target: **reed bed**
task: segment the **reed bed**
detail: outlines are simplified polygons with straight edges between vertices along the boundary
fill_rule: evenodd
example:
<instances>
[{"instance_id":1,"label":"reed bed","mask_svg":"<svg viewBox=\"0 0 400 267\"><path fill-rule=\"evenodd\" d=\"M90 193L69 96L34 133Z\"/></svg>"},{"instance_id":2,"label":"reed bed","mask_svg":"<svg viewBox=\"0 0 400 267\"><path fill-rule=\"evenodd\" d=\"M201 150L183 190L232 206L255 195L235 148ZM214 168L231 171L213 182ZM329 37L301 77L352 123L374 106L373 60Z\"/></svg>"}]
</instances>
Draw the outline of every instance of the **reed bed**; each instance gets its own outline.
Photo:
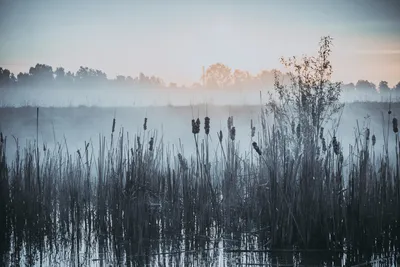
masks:
<instances>
[{"instance_id":1,"label":"reed bed","mask_svg":"<svg viewBox=\"0 0 400 267\"><path fill-rule=\"evenodd\" d=\"M114 118L110 139L100 135L98 157L94 158L93 144L87 142L81 150L71 152L65 143L51 149L33 142L21 147L16 139L18 150L15 158L11 162L5 158L6 143L11 141L1 134L0 187L0 249L1 259L5 266L43 266L64 260L71 266L87 266L97 263L104 267L107 263L130 266L169 266L186 264L218 266L218 259L222 253L235 264L249 262L273 263L273 259L261 255L266 252L285 250L302 252L323 251L336 253L336 260L346 256L348 264L372 260L372 256L398 253L400 246L400 201L399 158L390 158L391 149L398 156L400 146L398 138L397 120L393 119L392 126L383 138L388 139L381 154L374 145L379 135L371 135L368 129L360 130L349 155L343 156L339 139L321 131L318 145L306 142L309 133L298 124L290 128L263 123L262 129L256 129L251 122L249 131L253 140L249 145L249 153L239 154L233 117L228 118L228 132L217 131L216 137L220 145L216 151L209 151L212 117L204 120L204 131L200 119L192 120L192 133L197 149L193 156L185 157L181 147L168 148L154 131L149 130L145 119L142 132L135 135L133 141L123 129L116 133ZM233 255L246 252L246 259ZM211 162L210 153L216 153ZM261 116L265 123L266 113Z\"/></svg>"}]
</instances>

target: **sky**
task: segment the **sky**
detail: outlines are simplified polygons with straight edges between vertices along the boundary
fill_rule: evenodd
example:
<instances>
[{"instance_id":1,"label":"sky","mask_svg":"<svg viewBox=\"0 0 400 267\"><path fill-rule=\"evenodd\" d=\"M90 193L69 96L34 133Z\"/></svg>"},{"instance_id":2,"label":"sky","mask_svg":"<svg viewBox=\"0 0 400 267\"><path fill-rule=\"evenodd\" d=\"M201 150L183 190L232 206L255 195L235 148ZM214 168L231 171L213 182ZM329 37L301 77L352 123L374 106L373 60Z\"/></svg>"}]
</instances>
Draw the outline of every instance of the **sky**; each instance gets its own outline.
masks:
<instances>
[{"instance_id":1,"label":"sky","mask_svg":"<svg viewBox=\"0 0 400 267\"><path fill-rule=\"evenodd\" d=\"M315 55L320 37L328 35L334 38L332 60L334 72L333 79L348 82L355 82L359 79L367 79L376 83L382 80L388 81L391 86L400 81L400 0L244 0L217 0L209 1L177 0L173 1L161 0L110 0L0 0L0 66L8 68L15 73L26 72L37 63L48 64L54 67L60 66L74 72L82 66L103 70L110 77L121 75L136 77L140 73L159 76L167 82L189 85L200 80L202 68L218 62L224 63L233 69L247 70L254 74L264 69L281 68L279 57Z\"/></svg>"}]
</instances>

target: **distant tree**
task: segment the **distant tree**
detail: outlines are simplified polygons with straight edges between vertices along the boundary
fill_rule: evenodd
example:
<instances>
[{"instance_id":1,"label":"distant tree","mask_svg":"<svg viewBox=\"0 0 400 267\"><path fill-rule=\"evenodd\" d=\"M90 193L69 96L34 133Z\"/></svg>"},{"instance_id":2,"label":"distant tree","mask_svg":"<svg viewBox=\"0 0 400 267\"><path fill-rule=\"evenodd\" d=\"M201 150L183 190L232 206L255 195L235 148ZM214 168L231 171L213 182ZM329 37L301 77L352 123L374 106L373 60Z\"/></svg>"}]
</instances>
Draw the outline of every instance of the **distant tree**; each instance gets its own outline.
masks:
<instances>
[{"instance_id":1,"label":"distant tree","mask_svg":"<svg viewBox=\"0 0 400 267\"><path fill-rule=\"evenodd\" d=\"M225 88L232 84L232 76L231 69L227 66L221 63L217 63L208 67L205 74L205 80L206 84L208 87L221 88Z\"/></svg>"},{"instance_id":2,"label":"distant tree","mask_svg":"<svg viewBox=\"0 0 400 267\"><path fill-rule=\"evenodd\" d=\"M348 84L343 84L341 87L343 92L346 93L353 92L355 90L355 86L354 83L350 83Z\"/></svg>"},{"instance_id":3,"label":"distant tree","mask_svg":"<svg viewBox=\"0 0 400 267\"><path fill-rule=\"evenodd\" d=\"M178 87L179 86L175 83L171 82L172 83L169 83L168 87L170 88L174 88L174 89Z\"/></svg>"},{"instance_id":4,"label":"distant tree","mask_svg":"<svg viewBox=\"0 0 400 267\"><path fill-rule=\"evenodd\" d=\"M11 72L7 69L0 68L0 88L5 88L10 86L11 84Z\"/></svg>"},{"instance_id":5,"label":"distant tree","mask_svg":"<svg viewBox=\"0 0 400 267\"><path fill-rule=\"evenodd\" d=\"M198 89L202 88L202 85L199 83L194 83L189 87L192 89Z\"/></svg>"},{"instance_id":6,"label":"distant tree","mask_svg":"<svg viewBox=\"0 0 400 267\"><path fill-rule=\"evenodd\" d=\"M132 84L133 84L134 80L131 76L127 76L126 79L127 83Z\"/></svg>"},{"instance_id":7,"label":"distant tree","mask_svg":"<svg viewBox=\"0 0 400 267\"><path fill-rule=\"evenodd\" d=\"M142 73L140 73L138 77L138 84L143 85L149 85L150 83L150 78L145 75Z\"/></svg>"},{"instance_id":8,"label":"distant tree","mask_svg":"<svg viewBox=\"0 0 400 267\"><path fill-rule=\"evenodd\" d=\"M126 81L126 77L122 75L117 75L116 77L116 81L120 83L124 83Z\"/></svg>"},{"instance_id":9,"label":"distant tree","mask_svg":"<svg viewBox=\"0 0 400 267\"><path fill-rule=\"evenodd\" d=\"M31 76L30 77L29 73L24 73L20 72L17 76L18 86L27 86L29 85Z\"/></svg>"},{"instance_id":10,"label":"distant tree","mask_svg":"<svg viewBox=\"0 0 400 267\"><path fill-rule=\"evenodd\" d=\"M400 91L400 82L398 82L392 89L398 91L396 92Z\"/></svg>"},{"instance_id":11,"label":"distant tree","mask_svg":"<svg viewBox=\"0 0 400 267\"><path fill-rule=\"evenodd\" d=\"M266 86L271 87L273 86L275 81L275 77L274 72L269 71L265 70L262 70L257 76L257 80L258 78L261 82L262 86Z\"/></svg>"},{"instance_id":12,"label":"distant tree","mask_svg":"<svg viewBox=\"0 0 400 267\"><path fill-rule=\"evenodd\" d=\"M379 91L381 94L385 94L390 93L390 89L388 85L388 82L386 81L381 81L379 84Z\"/></svg>"},{"instance_id":13,"label":"distant tree","mask_svg":"<svg viewBox=\"0 0 400 267\"><path fill-rule=\"evenodd\" d=\"M235 87L239 87L244 86L249 83L252 77L248 71L238 70L240 69L235 69L233 73L233 83Z\"/></svg>"},{"instance_id":14,"label":"distant tree","mask_svg":"<svg viewBox=\"0 0 400 267\"><path fill-rule=\"evenodd\" d=\"M361 93L377 93L376 85L374 83L370 82L367 80L358 80L356 84L356 90Z\"/></svg>"},{"instance_id":15,"label":"distant tree","mask_svg":"<svg viewBox=\"0 0 400 267\"><path fill-rule=\"evenodd\" d=\"M105 86L107 83L107 76L104 72L86 67L80 66L79 70L77 71L75 79L80 85L87 86Z\"/></svg>"},{"instance_id":16,"label":"distant tree","mask_svg":"<svg viewBox=\"0 0 400 267\"><path fill-rule=\"evenodd\" d=\"M150 84L155 86L157 87L161 87L165 85L164 81L159 77L153 76L151 76L150 79Z\"/></svg>"},{"instance_id":17,"label":"distant tree","mask_svg":"<svg viewBox=\"0 0 400 267\"><path fill-rule=\"evenodd\" d=\"M43 86L41 85L48 86L53 85L54 80L53 71L52 67L48 65L44 64L39 64L38 62L35 67L31 67L29 70L29 74L31 75L31 80L35 86Z\"/></svg>"}]
</instances>

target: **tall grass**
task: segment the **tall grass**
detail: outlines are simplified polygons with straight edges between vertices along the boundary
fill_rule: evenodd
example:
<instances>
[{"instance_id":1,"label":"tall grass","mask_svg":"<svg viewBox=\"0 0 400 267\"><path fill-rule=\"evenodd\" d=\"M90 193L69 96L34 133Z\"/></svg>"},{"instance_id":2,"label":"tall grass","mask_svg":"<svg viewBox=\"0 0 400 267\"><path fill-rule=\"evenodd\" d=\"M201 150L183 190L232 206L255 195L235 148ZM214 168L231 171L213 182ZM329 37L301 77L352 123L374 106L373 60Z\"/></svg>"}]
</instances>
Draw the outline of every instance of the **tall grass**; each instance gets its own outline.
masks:
<instances>
[{"instance_id":1,"label":"tall grass","mask_svg":"<svg viewBox=\"0 0 400 267\"><path fill-rule=\"evenodd\" d=\"M283 249L321 249L368 257L375 253L385 253L399 250L400 213L398 167L399 161L386 156L389 150L399 151L397 132L387 133L393 137L380 157L376 155L377 149L370 140L369 130L359 134L346 159L341 153L338 136L330 137L322 132L319 137L323 145L319 153L315 147L305 147L302 141L307 136L296 127L285 129L276 125L260 130L256 145L259 152L239 155L233 120L231 116L228 120L228 132L217 135L220 146L213 162L209 160L208 135L196 130L195 139L200 147L193 157L185 158L181 152L171 151L158 141L156 133L145 129L132 142L122 129L115 138L114 126L111 139L99 136L99 154L95 159L91 143L85 143L83 150L71 152L61 144L53 149L27 144L22 150L18 143L16 158L11 161L5 158L6 138L1 138L2 157L0 162L1 188L0 216L1 220L1 256L4 263L16 266L25 262L28 266L69 258L71 266L89 265L93 260L98 260L104 267L106 262L134 265L154 264L155 257L164 262L168 258L159 256L176 251L218 251L217 246L222 241L224 249L264 250ZM236 240L241 246L233 245Z\"/></svg>"}]
</instances>

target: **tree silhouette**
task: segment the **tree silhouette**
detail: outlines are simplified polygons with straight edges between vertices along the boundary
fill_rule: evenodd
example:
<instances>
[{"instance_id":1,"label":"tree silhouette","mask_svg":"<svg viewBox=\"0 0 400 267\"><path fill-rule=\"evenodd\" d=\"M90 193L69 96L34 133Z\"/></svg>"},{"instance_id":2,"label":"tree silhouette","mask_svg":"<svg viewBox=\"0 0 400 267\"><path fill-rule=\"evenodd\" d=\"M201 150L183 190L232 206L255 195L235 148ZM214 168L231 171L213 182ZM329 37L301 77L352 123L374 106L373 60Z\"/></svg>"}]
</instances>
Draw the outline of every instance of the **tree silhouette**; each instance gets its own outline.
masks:
<instances>
[{"instance_id":1,"label":"tree silhouette","mask_svg":"<svg viewBox=\"0 0 400 267\"><path fill-rule=\"evenodd\" d=\"M393 88L393 90L400 91L400 82L398 82Z\"/></svg>"},{"instance_id":2,"label":"tree silhouette","mask_svg":"<svg viewBox=\"0 0 400 267\"><path fill-rule=\"evenodd\" d=\"M0 88L5 88L13 85L14 84L16 79L15 80L14 74L11 73L8 69L4 69L0 67Z\"/></svg>"},{"instance_id":3,"label":"tree silhouette","mask_svg":"<svg viewBox=\"0 0 400 267\"><path fill-rule=\"evenodd\" d=\"M356 87L357 91L361 92L370 93L377 93L376 86L374 83L370 82L367 80L358 80L356 84Z\"/></svg>"},{"instance_id":4,"label":"tree silhouette","mask_svg":"<svg viewBox=\"0 0 400 267\"><path fill-rule=\"evenodd\" d=\"M48 86L52 85L54 80L53 71L52 67L48 65L42 64L36 64L36 66L29 69L29 73L31 77L30 81L32 81L34 85L41 86Z\"/></svg>"},{"instance_id":5,"label":"tree silhouette","mask_svg":"<svg viewBox=\"0 0 400 267\"><path fill-rule=\"evenodd\" d=\"M388 82L386 81L381 81L379 84L379 92L382 94L386 94L390 93L390 89L388 85Z\"/></svg>"},{"instance_id":6,"label":"tree silhouette","mask_svg":"<svg viewBox=\"0 0 400 267\"><path fill-rule=\"evenodd\" d=\"M16 77L10 70L0 67L0 88L24 87L35 88L51 88L55 87L66 88L77 88L82 89L95 87L107 87L114 88L118 87L131 88L185 88L177 85L177 83L172 82L167 86L161 77L153 76L147 76L143 73L139 73L137 77L119 75L112 79L108 79L106 73L100 70L82 66L77 70L76 74L70 71L67 72L62 66L58 67L53 71L52 66L38 63L34 67L30 67L28 72L20 72ZM287 84L291 82L289 74L280 72L275 70L261 70L258 74L254 75L245 70L236 69L232 72L231 68L221 63L216 63L209 66L204 74L201 78L205 83L201 85L197 81L189 87L193 89L198 89L206 87L210 88L253 89L272 89L275 82L275 73L282 78L281 84ZM344 93L376 93L377 89L375 85L367 80L359 80L355 85L352 83L343 85L342 89ZM389 88L386 81L381 81L378 88L381 93L389 92ZM400 94L400 81L394 88L393 94Z\"/></svg>"}]
</instances>

